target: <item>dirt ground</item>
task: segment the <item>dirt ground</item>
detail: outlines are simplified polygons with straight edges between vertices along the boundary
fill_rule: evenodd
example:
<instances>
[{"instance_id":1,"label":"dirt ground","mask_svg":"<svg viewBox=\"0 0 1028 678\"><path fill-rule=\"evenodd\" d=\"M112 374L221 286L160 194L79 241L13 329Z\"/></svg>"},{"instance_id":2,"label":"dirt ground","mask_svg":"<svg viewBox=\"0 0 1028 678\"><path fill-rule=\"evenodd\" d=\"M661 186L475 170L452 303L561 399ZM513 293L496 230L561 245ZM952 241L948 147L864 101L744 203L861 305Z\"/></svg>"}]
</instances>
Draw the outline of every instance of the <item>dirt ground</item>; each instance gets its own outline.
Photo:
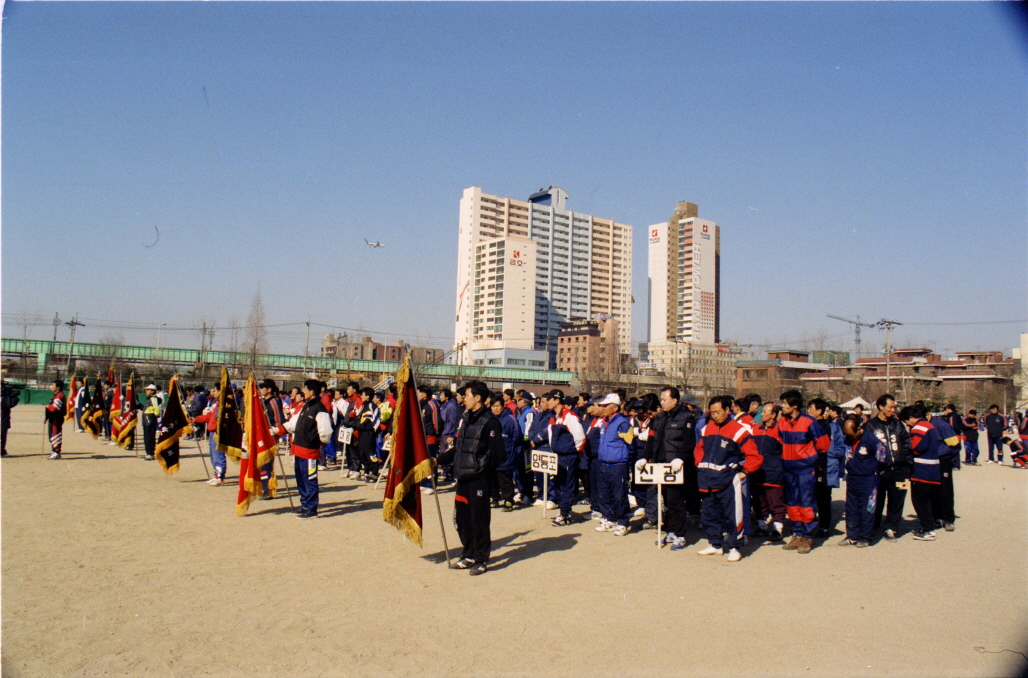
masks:
<instances>
[{"instance_id":1,"label":"dirt ground","mask_svg":"<svg viewBox=\"0 0 1028 678\"><path fill-rule=\"evenodd\" d=\"M2 676L464 676L1012 676L1028 667L1028 579L1028 472L988 465L956 473L958 525L931 544L909 538L860 550L835 546L837 535L805 557L770 546L748 547L739 563L656 548L652 530L621 538L595 532L588 520L560 529L543 522L540 508L493 514L493 560L489 573L476 578L445 568L435 502L426 503L425 550L419 550L381 519L381 491L322 471L321 515L315 520L294 520L286 497L256 503L245 518L234 517L235 486L209 487L199 455L191 451L177 476L167 478L157 465L65 428L65 459L50 462L41 457L42 407L18 406L2 465ZM459 544L451 522L452 493L440 495L451 551ZM842 490L836 490L836 515L842 512Z\"/></svg>"}]
</instances>

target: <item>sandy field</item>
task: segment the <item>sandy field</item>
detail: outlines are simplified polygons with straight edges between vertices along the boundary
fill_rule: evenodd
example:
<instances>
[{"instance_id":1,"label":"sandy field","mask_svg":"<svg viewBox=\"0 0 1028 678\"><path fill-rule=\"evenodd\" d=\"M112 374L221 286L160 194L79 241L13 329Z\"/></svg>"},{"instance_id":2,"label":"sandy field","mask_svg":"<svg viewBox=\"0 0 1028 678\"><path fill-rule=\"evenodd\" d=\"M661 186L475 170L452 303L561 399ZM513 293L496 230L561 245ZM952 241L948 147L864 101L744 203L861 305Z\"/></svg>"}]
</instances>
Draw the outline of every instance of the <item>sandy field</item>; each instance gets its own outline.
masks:
<instances>
[{"instance_id":1,"label":"sandy field","mask_svg":"<svg viewBox=\"0 0 1028 678\"><path fill-rule=\"evenodd\" d=\"M426 503L425 549L418 549L381 519L381 491L322 471L321 515L315 520L295 520L286 497L255 503L248 517L234 517L235 486L210 487L198 454L191 450L176 477L166 477L157 465L65 428L65 459L51 462L41 458L42 407L18 406L0 472L2 496L2 676L462 676L1014 676L1028 665L1028 549L1028 472L988 465L956 473L958 529L929 544L903 539L863 549L837 547L838 535L806 556L767 546L749 546L740 562L656 549L652 530L621 538L594 531L592 521L557 529L543 521L541 508L492 514L493 558L489 573L475 578L445 567L435 502ZM459 545L452 523L452 493L440 495L451 551ZM842 511L843 490L836 490L836 516Z\"/></svg>"}]
</instances>

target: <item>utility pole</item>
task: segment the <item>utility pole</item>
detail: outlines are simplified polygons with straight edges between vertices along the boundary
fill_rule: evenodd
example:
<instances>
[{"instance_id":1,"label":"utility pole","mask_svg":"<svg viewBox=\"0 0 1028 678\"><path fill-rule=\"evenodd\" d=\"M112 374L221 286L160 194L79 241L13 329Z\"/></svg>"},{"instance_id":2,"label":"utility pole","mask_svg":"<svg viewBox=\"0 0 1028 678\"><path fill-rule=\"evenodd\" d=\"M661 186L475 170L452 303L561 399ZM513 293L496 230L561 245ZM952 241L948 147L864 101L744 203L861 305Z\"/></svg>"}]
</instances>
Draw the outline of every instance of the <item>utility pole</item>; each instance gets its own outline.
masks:
<instances>
[{"instance_id":1,"label":"utility pole","mask_svg":"<svg viewBox=\"0 0 1028 678\"><path fill-rule=\"evenodd\" d=\"M57 334L58 328L62 321L61 321L57 312L55 314L53 321L54 329L53 342L56 342L57 338Z\"/></svg>"},{"instance_id":2,"label":"utility pole","mask_svg":"<svg viewBox=\"0 0 1028 678\"><path fill-rule=\"evenodd\" d=\"M158 328L156 343L154 354L154 360L159 372L159 359L160 343L161 331L164 325L168 323L161 323Z\"/></svg>"},{"instance_id":3,"label":"utility pole","mask_svg":"<svg viewBox=\"0 0 1028 678\"><path fill-rule=\"evenodd\" d=\"M309 346L310 324L311 326L310 315L306 323L307 328L306 332L305 347L303 369L303 375L305 379L307 375L307 366Z\"/></svg>"},{"instance_id":4,"label":"utility pole","mask_svg":"<svg viewBox=\"0 0 1028 678\"><path fill-rule=\"evenodd\" d=\"M876 323L876 327L887 329L886 362L886 393L891 392L891 355L892 351L891 336L892 329L903 324L893 320L882 319Z\"/></svg>"},{"instance_id":5,"label":"utility pole","mask_svg":"<svg viewBox=\"0 0 1028 678\"><path fill-rule=\"evenodd\" d=\"M69 353L68 354L68 360L66 370L66 377L70 375L72 371L72 364L74 355L75 335L77 326L85 326L84 323L77 321L77 313L71 321L64 323L71 328Z\"/></svg>"}]
</instances>

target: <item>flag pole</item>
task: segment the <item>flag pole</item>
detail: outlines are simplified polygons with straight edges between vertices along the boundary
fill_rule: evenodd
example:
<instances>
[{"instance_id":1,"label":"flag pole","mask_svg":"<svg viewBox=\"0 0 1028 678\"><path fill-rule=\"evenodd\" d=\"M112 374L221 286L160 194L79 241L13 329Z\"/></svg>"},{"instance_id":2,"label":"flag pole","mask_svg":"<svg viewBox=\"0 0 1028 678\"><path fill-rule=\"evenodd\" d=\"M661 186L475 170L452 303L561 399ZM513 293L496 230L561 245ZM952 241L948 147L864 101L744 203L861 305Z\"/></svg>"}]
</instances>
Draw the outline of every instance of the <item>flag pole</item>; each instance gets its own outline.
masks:
<instances>
[{"instance_id":1,"label":"flag pole","mask_svg":"<svg viewBox=\"0 0 1028 678\"><path fill-rule=\"evenodd\" d=\"M205 456L200 445L200 442L198 438L194 438L197 445L198 451L203 463L208 480L210 480L211 476L208 469L206 462Z\"/></svg>"},{"instance_id":2,"label":"flag pole","mask_svg":"<svg viewBox=\"0 0 1028 678\"><path fill-rule=\"evenodd\" d=\"M41 440L41 456L45 457L45 444L49 437L49 420L44 420L44 434Z\"/></svg>"},{"instance_id":3,"label":"flag pole","mask_svg":"<svg viewBox=\"0 0 1028 678\"><path fill-rule=\"evenodd\" d=\"M276 454L280 465L280 469L282 473L282 477L286 490L287 496L290 502L291 508L295 508L291 491L288 485L287 477L285 472L284 465L281 454Z\"/></svg>"},{"instance_id":4,"label":"flag pole","mask_svg":"<svg viewBox=\"0 0 1028 678\"><path fill-rule=\"evenodd\" d=\"M448 568L452 568L446 533L439 500L435 477L437 459L432 459L432 472L430 476L437 513L444 546L444 551L446 558ZM410 367L410 375L416 398L417 388L415 372L415 366L412 352L408 346L407 351ZM427 437L423 425L421 428L425 440L426 450L428 449ZM420 415L420 406L416 399L412 405L419 408L419 417ZM389 453L392 454L392 448ZM418 490L420 493L420 486Z\"/></svg>"}]
</instances>

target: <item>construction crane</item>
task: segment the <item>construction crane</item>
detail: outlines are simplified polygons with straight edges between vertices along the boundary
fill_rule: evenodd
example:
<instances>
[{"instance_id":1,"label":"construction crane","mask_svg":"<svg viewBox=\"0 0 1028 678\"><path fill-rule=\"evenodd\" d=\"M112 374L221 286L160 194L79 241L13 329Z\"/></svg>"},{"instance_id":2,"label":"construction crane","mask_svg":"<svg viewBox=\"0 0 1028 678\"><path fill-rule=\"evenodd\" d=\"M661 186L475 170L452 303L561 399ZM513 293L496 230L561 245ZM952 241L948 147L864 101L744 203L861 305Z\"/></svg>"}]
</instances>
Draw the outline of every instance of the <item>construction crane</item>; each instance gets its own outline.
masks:
<instances>
[{"instance_id":1,"label":"construction crane","mask_svg":"<svg viewBox=\"0 0 1028 678\"><path fill-rule=\"evenodd\" d=\"M854 336L855 350L855 360L861 358L861 353L860 349L861 345L861 327L876 328L875 324L866 323L862 322L859 315L852 319L836 316L831 314L827 314L827 317L847 322L854 325L855 337Z\"/></svg>"}]
</instances>

